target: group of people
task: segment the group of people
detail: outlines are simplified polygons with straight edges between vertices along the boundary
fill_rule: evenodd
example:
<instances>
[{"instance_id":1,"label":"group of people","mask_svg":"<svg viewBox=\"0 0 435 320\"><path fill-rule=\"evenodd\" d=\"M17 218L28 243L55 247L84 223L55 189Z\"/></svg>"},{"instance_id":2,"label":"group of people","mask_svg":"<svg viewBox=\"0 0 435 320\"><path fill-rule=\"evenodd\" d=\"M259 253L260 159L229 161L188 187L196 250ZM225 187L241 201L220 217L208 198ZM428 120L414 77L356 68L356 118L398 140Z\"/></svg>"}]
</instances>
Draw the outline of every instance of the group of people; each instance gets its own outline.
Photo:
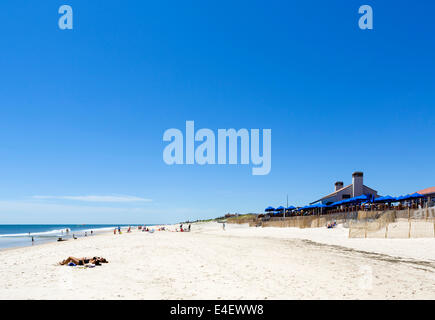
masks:
<instances>
[{"instance_id":1,"label":"group of people","mask_svg":"<svg viewBox=\"0 0 435 320\"><path fill-rule=\"evenodd\" d=\"M191 224L188 225L187 228L182 225L184 224L180 224L179 228L178 228L174 231L179 232L190 232L191 230ZM151 229L145 225L141 226L138 226L137 229L138 231L154 233L154 229L151 228ZM113 230L113 233L116 234L122 234L121 227L119 226ZM164 226L162 226L158 228L157 231L166 231L166 227ZM129 226L127 230L127 234L131 232L131 226Z\"/></svg>"},{"instance_id":2,"label":"group of people","mask_svg":"<svg viewBox=\"0 0 435 320\"><path fill-rule=\"evenodd\" d=\"M119 225L118 227L114 229L114 234L116 234L118 230L118 235L119 234L122 234L121 228Z\"/></svg>"},{"instance_id":3,"label":"group of people","mask_svg":"<svg viewBox=\"0 0 435 320\"><path fill-rule=\"evenodd\" d=\"M66 241L68 240L64 238L64 232L62 229L61 231L61 235L56 237L58 242ZM28 236L30 237L32 244L32 246L35 242L35 237L29 232L28 231ZM71 230L68 228L65 229L65 236L68 236ZM72 235L72 239L76 240L77 238L77 236L73 233ZM88 232L86 230L84 233L84 237L86 237L88 236ZM93 234L93 230L90 230L90 235L92 236Z\"/></svg>"},{"instance_id":4,"label":"group of people","mask_svg":"<svg viewBox=\"0 0 435 320\"><path fill-rule=\"evenodd\" d=\"M183 228L183 224L180 224L180 229L179 227L180 232L190 232L191 230L191 224L189 224L187 228ZM178 230L177 231L178 233Z\"/></svg>"},{"instance_id":5,"label":"group of people","mask_svg":"<svg viewBox=\"0 0 435 320\"><path fill-rule=\"evenodd\" d=\"M336 221L332 221L334 222L328 222L327 224L327 228L330 229L336 227L337 224Z\"/></svg>"},{"instance_id":6,"label":"group of people","mask_svg":"<svg viewBox=\"0 0 435 320\"><path fill-rule=\"evenodd\" d=\"M143 226L138 226L137 229L143 232L154 232L154 229L150 229L145 225ZM114 234L122 234L121 227L119 226L113 230ZM126 232L129 233L133 232L132 231L131 226L129 226ZM160 231L165 231L165 227L161 227L157 230Z\"/></svg>"}]
</instances>

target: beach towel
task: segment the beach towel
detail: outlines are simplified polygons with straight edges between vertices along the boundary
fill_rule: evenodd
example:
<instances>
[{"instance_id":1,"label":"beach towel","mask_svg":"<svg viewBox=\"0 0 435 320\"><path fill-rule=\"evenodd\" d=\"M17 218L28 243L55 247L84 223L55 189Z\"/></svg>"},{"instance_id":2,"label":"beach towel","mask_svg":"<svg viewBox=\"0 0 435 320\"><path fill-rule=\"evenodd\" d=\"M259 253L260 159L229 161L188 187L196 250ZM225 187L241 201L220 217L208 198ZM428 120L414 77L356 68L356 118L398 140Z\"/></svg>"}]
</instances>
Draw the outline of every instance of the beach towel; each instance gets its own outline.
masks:
<instances>
[{"instance_id":1,"label":"beach towel","mask_svg":"<svg viewBox=\"0 0 435 320\"><path fill-rule=\"evenodd\" d=\"M72 262L68 263L68 266L76 266L76 264Z\"/></svg>"}]
</instances>

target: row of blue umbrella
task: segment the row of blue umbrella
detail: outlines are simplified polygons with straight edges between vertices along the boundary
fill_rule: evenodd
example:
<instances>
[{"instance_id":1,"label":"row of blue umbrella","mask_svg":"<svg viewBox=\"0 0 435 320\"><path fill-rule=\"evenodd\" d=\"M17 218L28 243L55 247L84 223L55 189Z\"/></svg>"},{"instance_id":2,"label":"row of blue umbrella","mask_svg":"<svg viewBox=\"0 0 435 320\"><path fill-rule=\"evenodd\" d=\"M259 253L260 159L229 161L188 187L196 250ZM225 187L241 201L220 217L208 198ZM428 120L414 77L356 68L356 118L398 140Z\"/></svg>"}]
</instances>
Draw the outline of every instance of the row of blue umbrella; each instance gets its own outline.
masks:
<instances>
[{"instance_id":1,"label":"row of blue umbrella","mask_svg":"<svg viewBox=\"0 0 435 320\"><path fill-rule=\"evenodd\" d=\"M334 207L346 204L357 203L372 201L373 203L374 198L373 196L367 195L362 195L360 196L342 200L337 202L332 203L329 207Z\"/></svg>"},{"instance_id":2,"label":"row of blue umbrella","mask_svg":"<svg viewBox=\"0 0 435 320\"><path fill-rule=\"evenodd\" d=\"M304 210L321 208L332 207L336 207L342 205L348 204L365 203L388 203L419 199L425 197L419 193L415 193L397 197L386 196L377 198L371 195L363 195L335 202L329 205L317 204L306 206L299 208L292 206L286 208L282 206L275 208L270 206L265 209L265 213L266 212L277 214L283 213L285 211L291 211L295 210L299 211Z\"/></svg>"},{"instance_id":3,"label":"row of blue umbrella","mask_svg":"<svg viewBox=\"0 0 435 320\"><path fill-rule=\"evenodd\" d=\"M347 204L366 203L388 203L404 201L417 199L424 198L424 196L418 193L415 193L410 195L410 194L404 196L394 197L388 195L383 197L375 198L371 195L362 195L357 197L346 199L331 204L327 207L334 207Z\"/></svg>"},{"instance_id":4,"label":"row of blue umbrella","mask_svg":"<svg viewBox=\"0 0 435 320\"><path fill-rule=\"evenodd\" d=\"M275 214L280 214L284 212L285 211L292 211L298 208L295 207L293 206L290 206L286 208L282 206L278 207L279 208L274 208L270 206L265 209L265 212L267 212Z\"/></svg>"},{"instance_id":5,"label":"row of blue umbrella","mask_svg":"<svg viewBox=\"0 0 435 320\"><path fill-rule=\"evenodd\" d=\"M415 193L410 195L410 194L402 196L396 197L386 196L378 198L375 199L374 202L384 203L393 202L397 202L411 200L418 199L426 197L425 196L418 193Z\"/></svg>"}]
</instances>

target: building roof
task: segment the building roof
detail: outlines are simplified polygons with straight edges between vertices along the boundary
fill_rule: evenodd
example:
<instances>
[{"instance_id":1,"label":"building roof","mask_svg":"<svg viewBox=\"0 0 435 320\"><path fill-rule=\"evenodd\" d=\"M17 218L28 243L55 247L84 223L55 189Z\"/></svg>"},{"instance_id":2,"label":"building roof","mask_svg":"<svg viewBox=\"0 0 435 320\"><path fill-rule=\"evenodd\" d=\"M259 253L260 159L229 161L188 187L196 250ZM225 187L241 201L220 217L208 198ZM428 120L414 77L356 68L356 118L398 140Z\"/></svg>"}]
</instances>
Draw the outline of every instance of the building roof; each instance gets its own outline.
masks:
<instances>
[{"instance_id":1,"label":"building roof","mask_svg":"<svg viewBox=\"0 0 435 320\"><path fill-rule=\"evenodd\" d=\"M431 187L418 191L417 192L417 193L422 194L422 195L435 193L435 187Z\"/></svg>"},{"instance_id":2,"label":"building roof","mask_svg":"<svg viewBox=\"0 0 435 320\"><path fill-rule=\"evenodd\" d=\"M351 185L348 185L334 192L323 197L322 198L311 203L312 204L316 203L320 201L331 197L336 195L338 193L344 190L353 186L353 184L349 184Z\"/></svg>"},{"instance_id":3,"label":"building roof","mask_svg":"<svg viewBox=\"0 0 435 320\"><path fill-rule=\"evenodd\" d=\"M378 191L366 186L367 185L364 185L362 186L370 190L371 192L375 193L379 192Z\"/></svg>"},{"instance_id":4,"label":"building roof","mask_svg":"<svg viewBox=\"0 0 435 320\"><path fill-rule=\"evenodd\" d=\"M353 184L350 184L336 191L325 196L320 199L313 202L311 204L317 203L318 202L329 198L334 196L340 192L353 186ZM371 192L376 193L377 193L377 191L371 188L364 185L362 186L370 190Z\"/></svg>"},{"instance_id":5,"label":"building roof","mask_svg":"<svg viewBox=\"0 0 435 320\"><path fill-rule=\"evenodd\" d=\"M352 186L354 184L349 184L351 185L348 185L336 191L321 198L320 200L323 200L331 197L344 190Z\"/></svg>"}]
</instances>

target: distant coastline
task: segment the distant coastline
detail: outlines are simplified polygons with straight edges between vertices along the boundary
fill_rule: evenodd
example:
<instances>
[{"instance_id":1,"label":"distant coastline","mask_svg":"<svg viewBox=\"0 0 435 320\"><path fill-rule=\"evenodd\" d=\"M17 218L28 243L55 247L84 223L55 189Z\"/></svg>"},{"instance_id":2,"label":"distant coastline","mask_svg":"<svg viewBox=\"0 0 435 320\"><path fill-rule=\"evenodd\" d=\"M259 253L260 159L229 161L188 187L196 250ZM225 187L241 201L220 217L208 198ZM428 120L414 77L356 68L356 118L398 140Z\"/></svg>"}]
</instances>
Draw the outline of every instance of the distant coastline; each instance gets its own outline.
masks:
<instances>
[{"instance_id":1,"label":"distant coastline","mask_svg":"<svg viewBox=\"0 0 435 320\"><path fill-rule=\"evenodd\" d=\"M125 224L8 224L6 225L0 225L0 250L38 245L50 242L54 242L61 238L65 240L73 239L73 235L78 238L88 236L95 235L107 232L109 232L118 226L124 229L129 226L134 227L138 226L137 224L133 225Z\"/></svg>"}]
</instances>

